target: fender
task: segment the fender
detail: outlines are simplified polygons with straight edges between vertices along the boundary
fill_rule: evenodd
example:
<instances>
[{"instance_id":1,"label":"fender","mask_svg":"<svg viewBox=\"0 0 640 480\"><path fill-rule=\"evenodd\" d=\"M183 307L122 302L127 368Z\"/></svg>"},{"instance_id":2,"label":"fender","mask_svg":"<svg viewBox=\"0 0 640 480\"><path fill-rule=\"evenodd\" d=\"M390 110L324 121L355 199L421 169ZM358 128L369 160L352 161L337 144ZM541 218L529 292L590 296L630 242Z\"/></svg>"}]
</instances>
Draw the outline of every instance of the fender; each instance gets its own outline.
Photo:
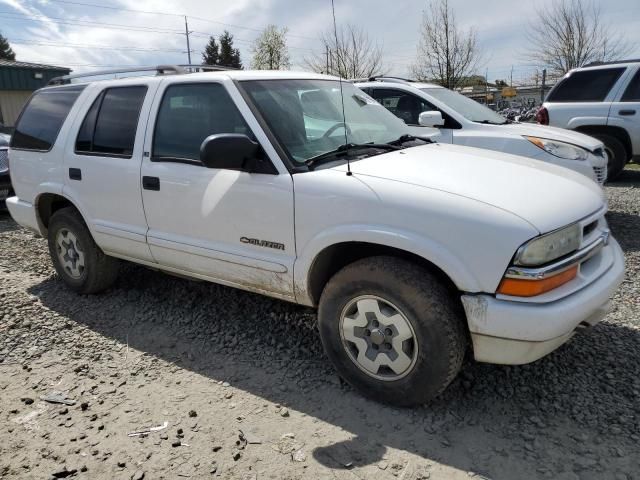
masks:
<instances>
[{"instance_id":1,"label":"fender","mask_svg":"<svg viewBox=\"0 0 640 480\"><path fill-rule=\"evenodd\" d=\"M469 292L481 292L480 284L477 278L466 268L462 262L443 245L423 236L410 231L402 230L389 230L389 226L358 224L336 226L323 231L310 240L301 250L294 265L294 282L297 302L307 305L313 304L309 291L309 275L315 259L324 249L338 243L351 242L366 242L395 248L416 254L440 268L454 283L459 290Z\"/></svg>"},{"instance_id":2,"label":"fender","mask_svg":"<svg viewBox=\"0 0 640 480\"><path fill-rule=\"evenodd\" d=\"M569 121L566 128L569 129L574 130L580 127L587 126L607 126L607 117L594 116L592 117L572 117Z\"/></svg>"}]
</instances>

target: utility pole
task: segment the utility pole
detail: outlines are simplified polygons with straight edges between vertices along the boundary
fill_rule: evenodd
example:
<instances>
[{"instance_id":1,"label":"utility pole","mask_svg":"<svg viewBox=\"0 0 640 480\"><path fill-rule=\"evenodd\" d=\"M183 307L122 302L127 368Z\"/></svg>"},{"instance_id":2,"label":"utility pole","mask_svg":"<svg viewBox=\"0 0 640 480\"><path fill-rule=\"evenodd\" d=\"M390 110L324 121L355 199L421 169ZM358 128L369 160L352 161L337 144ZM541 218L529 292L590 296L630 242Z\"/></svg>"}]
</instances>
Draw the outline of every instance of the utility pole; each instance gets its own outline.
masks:
<instances>
[{"instance_id":1,"label":"utility pole","mask_svg":"<svg viewBox=\"0 0 640 480\"><path fill-rule=\"evenodd\" d=\"M187 46L188 62L189 66L191 63L191 57L190 40L189 36L190 34L190 30L189 32L188 25L187 17L185 14L184 18L185 22L185 33Z\"/></svg>"},{"instance_id":2,"label":"utility pole","mask_svg":"<svg viewBox=\"0 0 640 480\"><path fill-rule=\"evenodd\" d=\"M544 103L545 95L546 80L547 70L543 69L542 73L541 92L540 98L541 102L541 104Z\"/></svg>"},{"instance_id":3,"label":"utility pole","mask_svg":"<svg viewBox=\"0 0 640 480\"><path fill-rule=\"evenodd\" d=\"M511 66L510 81L510 87L513 87L513 65Z\"/></svg>"},{"instance_id":4,"label":"utility pole","mask_svg":"<svg viewBox=\"0 0 640 480\"><path fill-rule=\"evenodd\" d=\"M486 69L485 82L485 105L488 105L489 101L489 96L488 77L488 68Z\"/></svg>"},{"instance_id":5,"label":"utility pole","mask_svg":"<svg viewBox=\"0 0 640 480\"><path fill-rule=\"evenodd\" d=\"M325 74L329 74L329 49L328 44L325 44L325 49L326 63L326 67Z\"/></svg>"}]
</instances>

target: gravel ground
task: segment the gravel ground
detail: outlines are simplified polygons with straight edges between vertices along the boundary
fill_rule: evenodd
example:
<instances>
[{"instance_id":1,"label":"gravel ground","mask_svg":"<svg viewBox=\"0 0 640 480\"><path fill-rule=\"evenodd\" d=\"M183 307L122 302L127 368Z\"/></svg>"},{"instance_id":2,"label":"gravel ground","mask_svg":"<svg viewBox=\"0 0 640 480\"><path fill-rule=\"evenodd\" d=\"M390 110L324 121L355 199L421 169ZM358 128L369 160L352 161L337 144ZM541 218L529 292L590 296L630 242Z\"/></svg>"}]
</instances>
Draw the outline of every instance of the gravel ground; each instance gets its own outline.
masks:
<instances>
[{"instance_id":1,"label":"gravel ground","mask_svg":"<svg viewBox=\"0 0 640 480\"><path fill-rule=\"evenodd\" d=\"M49 261L45 241L17 227L6 213L0 216L0 478L170 479L179 478L269 479L459 479L472 477L498 479L640 479L640 221L640 170L628 170L620 181L607 188L610 227L625 251L628 275L614 300L615 310L599 325L542 360L528 366L506 367L469 363L443 396L427 407L403 410L382 406L359 396L337 379L323 356L312 310L220 286L183 280L133 265L126 266L115 289L99 296L78 296L67 291L56 278ZM73 405L52 404L40 398L57 391L74 400ZM128 433L165 424L167 428L131 438Z\"/></svg>"}]
</instances>

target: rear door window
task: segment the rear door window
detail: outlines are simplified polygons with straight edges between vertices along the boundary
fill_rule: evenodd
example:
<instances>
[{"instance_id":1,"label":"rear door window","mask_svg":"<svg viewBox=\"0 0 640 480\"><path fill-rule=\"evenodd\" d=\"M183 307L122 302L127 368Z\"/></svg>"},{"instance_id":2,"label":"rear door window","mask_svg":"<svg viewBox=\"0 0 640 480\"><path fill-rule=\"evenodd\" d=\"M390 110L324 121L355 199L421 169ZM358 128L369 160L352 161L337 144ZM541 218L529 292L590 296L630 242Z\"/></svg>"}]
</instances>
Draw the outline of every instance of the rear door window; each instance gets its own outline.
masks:
<instances>
[{"instance_id":1,"label":"rear door window","mask_svg":"<svg viewBox=\"0 0 640 480\"><path fill-rule=\"evenodd\" d=\"M79 131L76 143L76 152L85 154L127 157L132 157L140 112L147 90L147 86L134 86L130 87L116 87L105 90L98 96L87 113Z\"/></svg>"},{"instance_id":2,"label":"rear door window","mask_svg":"<svg viewBox=\"0 0 640 480\"><path fill-rule=\"evenodd\" d=\"M636 73L631 81L622 97L621 102L640 102L640 68Z\"/></svg>"},{"instance_id":3,"label":"rear door window","mask_svg":"<svg viewBox=\"0 0 640 480\"><path fill-rule=\"evenodd\" d=\"M612 68L608 69L585 70L575 72L561 81L550 93L547 101L552 102L600 102L604 100L613 86L625 70L625 68Z\"/></svg>"},{"instance_id":4,"label":"rear door window","mask_svg":"<svg viewBox=\"0 0 640 480\"><path fill-rule=\"evenodd\" d=\"M15 149L24 150L49 151L55 142L62 126L77 98L86 86L75 86L47 89L36 92L25 107L17 123L12 139L11 147Z\"/></svg>"}]
</instances>

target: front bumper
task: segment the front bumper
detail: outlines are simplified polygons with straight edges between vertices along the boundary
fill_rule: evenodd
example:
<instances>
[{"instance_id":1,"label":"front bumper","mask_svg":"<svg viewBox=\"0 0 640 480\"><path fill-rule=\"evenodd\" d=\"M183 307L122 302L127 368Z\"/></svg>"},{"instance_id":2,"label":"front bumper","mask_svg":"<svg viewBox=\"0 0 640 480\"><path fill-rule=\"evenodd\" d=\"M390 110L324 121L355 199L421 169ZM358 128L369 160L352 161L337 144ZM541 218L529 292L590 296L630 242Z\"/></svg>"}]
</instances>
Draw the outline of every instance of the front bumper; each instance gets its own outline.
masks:
<instances>
[{"instance_id":1,"label":"front bumper","mask_svg":"<svg viewBox=\"0 0 640 480\"><path fill-rule=\"evenodd\" d=\"M499 364L523 364L532 362L546 355L567 341L581 328L596 325L610 309L610 299L624 278L624 258L621 248L615 240L611 239L609 245L603 249L603 253L612 258L611 266L595 280L576 292L562 298L546 303L518 302L500 299L490 295L463 295L462 299L470 329L474 352L474 356L477 361Z\"/></svg>"}]
</instances>

